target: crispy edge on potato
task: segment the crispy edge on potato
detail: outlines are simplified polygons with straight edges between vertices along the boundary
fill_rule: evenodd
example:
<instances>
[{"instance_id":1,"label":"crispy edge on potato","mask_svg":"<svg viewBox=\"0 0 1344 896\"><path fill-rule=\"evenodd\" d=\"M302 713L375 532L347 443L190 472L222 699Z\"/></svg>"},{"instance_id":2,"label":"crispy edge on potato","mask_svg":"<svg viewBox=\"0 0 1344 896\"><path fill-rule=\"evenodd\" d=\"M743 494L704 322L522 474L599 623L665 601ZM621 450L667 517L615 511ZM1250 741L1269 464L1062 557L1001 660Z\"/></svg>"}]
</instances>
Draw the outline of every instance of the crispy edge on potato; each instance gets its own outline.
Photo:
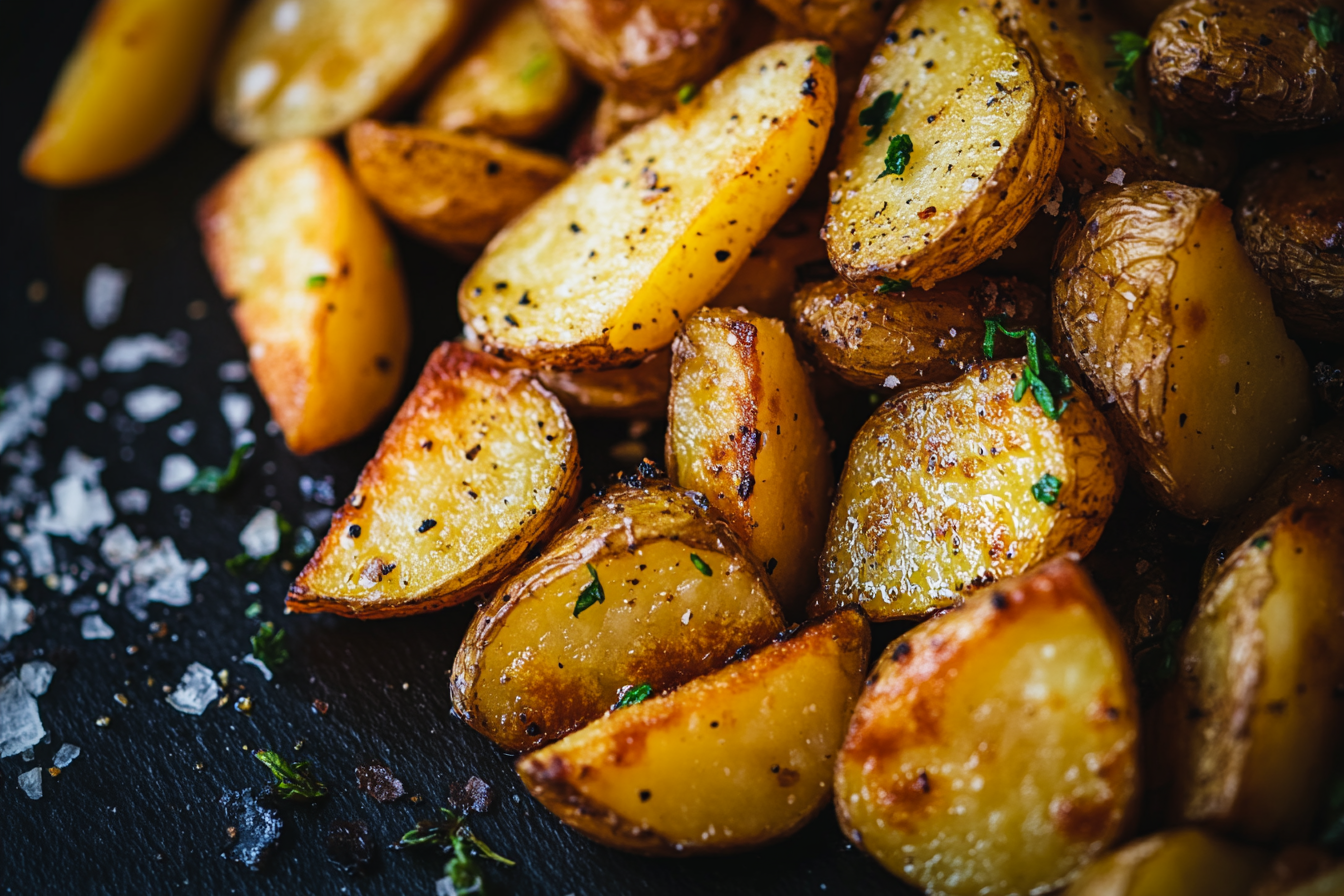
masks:
<instances>
[{"instance_id":1,"label":"crispy edge on potato","mask_svg":"<svg viewBox=\"0 0 1344 896\"><path fill-rule=\"evenodd\" d=\"M568 825L600 843L640 854L679 856L738 851L786 837L808 822L830 799L833 762L868 663L871 633L864 614L852 606L808 623L721 670L693 680L671 692L613 712L563 740L517 760L517 771L532 795Z\"/></svg>"},{"instance_id":2,"label":"crispy edge on potato","mask_svg":"<svg viewBox=\"0 0 1344 896\"><path fill-rule=\"evenodd\" d=\"M1243 844L1227 842L1196 828L1184 828L1156 833L1130 843L1101 857L1087 867L1061 896L1222 896L1246 896L1269 860L1263 852Z\"/></svg>"}]
</instances>

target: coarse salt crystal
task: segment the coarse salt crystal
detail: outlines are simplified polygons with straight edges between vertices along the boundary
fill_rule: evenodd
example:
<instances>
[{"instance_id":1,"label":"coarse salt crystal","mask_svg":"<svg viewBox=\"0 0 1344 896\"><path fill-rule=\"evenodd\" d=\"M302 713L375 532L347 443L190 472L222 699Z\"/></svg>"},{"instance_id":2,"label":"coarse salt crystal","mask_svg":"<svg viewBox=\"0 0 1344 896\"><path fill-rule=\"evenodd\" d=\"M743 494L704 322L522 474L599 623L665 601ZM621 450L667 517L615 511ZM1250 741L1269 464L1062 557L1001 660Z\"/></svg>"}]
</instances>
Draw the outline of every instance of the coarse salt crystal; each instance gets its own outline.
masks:
<instances>
[{"instance_id":1,"label":"coarse salt crystal","mask_svg":"<svg viewBox=\"0 0 1344 896\"><path fill-rule=\"evenodd\" d=\"M115 632L98 613L86 615L81 619L81 636L83 640L108 640L114 637Z\"/></svg>"},{"instance_id":2,"label":"coarse salt crystal","mask_svg":"<svg viewBox=\"0 0 1344 896\"><path fill-rule=\"evenodd\" d=\"M63 743L54 756L52 761L52 765L58 768L64 768L70 765L73 760L79 757L82 751L80 747L67 743Z\"/></svg>"},{"instance_id":3,"label":"coarse salt crystal","mask_svg":"<svg viewBox=\"0 0 1344 896\"><path fill-rule=\"evenodd\" d=\"M26 381L9 388L4 393L4 406L0 416L0 452L34 434L41 435L45 430L45 417L53 401L60 396L67 386L66 368L56 362L38 366L31 371Z\"/></svg>"},{"instance_id":4,"label":"coarse salt crystal","mask_svg":"<svg viewBox=\"0 0 1344 896\"><path fill-rule=\"evenodd\" d=\"M84 309L90 326L96 329L103 329L114 323L120 317L124 302L124 296L130 277L129 272L101 263L93 267L86 278L84 296Z\"/></svg>"},{"instance_id":5,"label":"coarse salt crystal","mask_svg":"<svg viewBox=\"0 0 1344 896\"><path fill-rule=\"evenodd\" d=\"M238 383L246 381L248 374L248 366L246 361L233 360L221 363L218 369L218 376L221 381L231 383Z\"/></svg>"},{"instance_id":6,"label":"coarse salt crystal","mask_svg":"<svg viewBox=\"0 0 1344 896\"><path fill-rule=\"evenodd\" d=\"M197 431L197 424L192 420L186 420L169 426L167 433L168 437L173 443L183 447L190 443Z\"/></svg>"},{"instance_id":7,"label":"coarse salt crystal","mask_svg":"<svg viewBox=\"0 0 1344 896\"><path fill-rule=\"evenodd\" d=\"M1124 185L1125 175L1124 169L1116 168L1109 174L1105 180L1105 183L1117 185Z\"/></svg>"},{"instance_id":8,"label":"coarse salt crystal","mask_svg":"<svg viewBox=\"0 0 1344 896\"><path fill-rule=\"evenodd\" d=\"M220 691L214 677L214 672L200 663L193 662L188 667L177 687L167 698L168 704L180 712L187 714L200 715L218 698Z\"/></svg>"},{"instance_id":9,"label":"coarse salt crystal","mask_svg":"<svg viewBox=\"0 0 1344 896\"><path fill-rule=\"evenodd\" d=\"M72 615L79 616L98 611L100 607L100 603L98 599L89 595L85 595L76 598L69 603L68 610Z\"/></svg>"},{"instance_id":10,"label":"coarse salt crystal","mask_svg":"<svg viewBox=\"0 0 1344 896\"><path fill-rule=\"evenodd\" d=\"M10 597L4 590L0 589L0 647L4 647L11 639L30 630L30 619L34 611L33 604L21 597Z\"/></svg>"},{"instance_id":11,"label":"coarse salt crystal","mask_svg":"<svg viewBox=\"0 0 1344 896\"><path fill-rule=\"evenodd\" d=\"M243 657L242 662L253 666L259 669L266 681L272 680L273 674L267 665L261 660L255 657L251 652Z\"/></svg>"},{"instance_id":12,"label":"coarse salt crystal","mask_svg":"<svg viewBox=\"0 0 1344 896\"><path fill-rule=\"evenodd\" d=\"M151 362L163 363L172 366L180 366L186 362L189 337L181 331L173 330L164 339L151 334L115 338L109 342L101 357L102 368L109 372L134 372Z\"/></svg>"},{"instance_id":13,"label":"coarse salt crystal","mask_svg":"<svg viewBox=\"0 0 1344 896\"><path fill-rule=\"evenodd\" d=\"M0 679L0 758L15 755L35 746L46 734L38 712L37 700L21 680L18 673L12 672Z\"/></svg>"},{"instance_id":14,"label":"coarse salt crystal","mask_svg":"<svg viewBox=\"0 0 1344 896\"><path fill-rule=\"evenodd\" d=\"M23 685L33 697L43 696L47 691L56 670L55 666L45 661L37 660L23 665L20 670L20 679Z\"/></svg>"},{"instance_id":15,"label":"coarse salt crystal","mask_svg":"<svg viewBox=\"0 0 1344 896\"><path fill-rule=\"evenodd\" d=\"M133 487L119 492L114 495L113 501L118 511L124 515L142 515L149 509L150 493L145 489Z\"/></svg>"},{"instance_id":16,"label":"coarse salt crystal","mask_svg":"<svg viewBox=\"0 0 1344 896\"><path fill-rule=\"evenodd\" d=\"M220 409L222 414L231 430L237 431L246 427L251 418L253 411L253 403L251 397L244 393L229 392L222 395L220 401Z\"/></svg>"},{"instance_id":17,"label":"coarse salt crystal","mask_svg":"<svg viewBox=\"0 0 1344 896\"><path fill-rule=\"evenodd\" d=\"M35 577L44 577L55 571L55 561L49 536L44 532L31 532L26 534L18 541L28 558L29 572Z\"/></svg>"},{"instance_id":18,"label":"coarse salt crystal","mask_svg":"<svg viewBox=\"0 0 1344 896\"><path fill-rule=\"evenodd\" d=\"M41 768L34 768L18 776L18 784L30 800L39 800L43 794Z\"/></svg>"},{"instance_id":19,"label":"coarse salt crystal","mask_svg":"<svg viewBox=\"0 0 1344 896\"><path fill-rule=\"evenodd\" d=\"M106 410L103 405L97 402L88 402L85 407L85 413L87 418L94 422L101 422L105 421L107 414Z\"/></svg>"},{"instance_id":20,"label":"coarse salt crystal","mask_svg":"<svg viewBox=\"0 0 1344 896\"><path fill-rule=\"evenodd\" d=\"M125 410L137 422L146 423L156 421L181 406L181 397L175 390L156 385L148 385L135 390L127 394L124 399Z\"/></svg>"},{"instance_id":21,"label":"coarse salt crystal","mask_svg":"<svg viewBox=\"0 0 1344 896\"><path fill-rule=\"evenodd\" d=\"M261 508L239 534L239 542L250 557L258 559L273 555L279 550L280 542L279 517L276 511L270 508Z\"/></svg>"},{"instance_id":22,"label":"coarse salt crystal","mask_svg":"<svg viewBox=\"0 0 1344 896\"><path fill-rule=\"evenodd\" d=\"M888 375L883 382L883 387L890 389L894 389L900 384L900 380L894 375Z\"/></svg>"},{"instance_id":23,"label":"coarse salt crystal","mask_svg":"<svg viewBox=\"0 0 1344 896\"><path fill-rule=\"evenodd\" d=\"M197 466L190 458L182 454L171 454L164 457L161 468L159 486L162 491L169 493L180 491L188 486L197 475Z\"/></svg>"}]
</instances>

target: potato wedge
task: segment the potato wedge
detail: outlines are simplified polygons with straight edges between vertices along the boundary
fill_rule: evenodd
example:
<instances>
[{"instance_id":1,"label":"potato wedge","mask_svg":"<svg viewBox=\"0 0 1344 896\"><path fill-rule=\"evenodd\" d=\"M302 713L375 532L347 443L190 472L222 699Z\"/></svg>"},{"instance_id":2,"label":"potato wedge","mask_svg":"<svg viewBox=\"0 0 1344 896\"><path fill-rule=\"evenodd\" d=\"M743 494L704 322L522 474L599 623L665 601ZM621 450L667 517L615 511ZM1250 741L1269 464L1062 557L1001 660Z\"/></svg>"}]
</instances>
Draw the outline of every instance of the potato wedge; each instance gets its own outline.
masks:
<instances>
[{"instance_id":1,"label":"potato wedge","mask_svg":"<svg viewBox=\"0 0 1344 896\"><path fill-rule=\"evenodd\" d=\"M184 127L201 93L207 65L230 2L224 0L183 3L178 0L101 0L89 20L77 46L65 63L39 125L24 150L21 167L26 177L53 187L78 186L116 176L150 159Z\"/></svg>"},{"instance_id":2,"label":"potato wedge","mask_svg":"<svg viewBox=\"0 0 1344 896\"><path fill-rule=\"evenodd\" d=\"M1063 147L1064 127L1060 106L1031 49L1001 33L996 17L986 6L932 0L912 0L898 8L868 66L859 93L850 110L835 171L830 174L831 203L824 232L834 269L861 287L873 288L888 280L908 280L922 288L967 271L1008 245L1049 195ZM884 126L863 124L888 94L901 95ZM895 160L902 138L912 142L904 165Z\"/></svg>"},{"instance_id":3,"label":"potato wedge","mask_svg":"<svg viewBox=\"0 0 1344 896\"><path fill-rule=\"evenodd\" d=\"M1132 842L1089 865L1062 896L1248 896L1257 877L1267 867L1268 857L1260 850L1224 841L1194 827L1157 833Z\"/></svg>"},{"instance_id":4,"label":"potato wedge","mask_svg":"<svg viewBox=\"0 0 1344 896\"><path fill-rule=\"evenodd\" d=\"M742 646L762 643L786 625L764 571L748 556L729 526L702 500L663 481L636 477L586 501L571 525L557 535L538 558L517 571L476 614L454 662L451 691L457 715L506 750L523 752L569 734L601 716L630 688L646 684L660 692L720 667Z\"/></svg>"},{"instance_id":5,"label":"potato wedge","mask_svg":"<svg viewBox=\"0 0 1344 896\"><path fill-rule=\"evenodd\" d=\"M303 612L330 612L354 618L374 618L424 612L459 604L494 587L565 520L579 499L580 480L577 437L561 404L528 374L459 344L443 343L432 354L416 386L384 434L377 451L362 471L353 493L333 516L330 530L287 593L286 609Z\"/></svg>"},{"instance_id":6,"label":"potato wedge","mask_svg":"<svg viewBox=\"0 0 1344 896\"><path fill-rule=\"evenodd\" d=\"M1309 835L1319 817L1344 739L1344 705L1337 695L1344 669L1344 517L1330 510L1295 503L1283 509L1236 550L1202 594L1181 646L1180 675L1170 696L1176 708L1167 715L1172 724L1162 731L1175 771L1171 808L1172 820L1209 826L1252 841L1280 842Z\"/></svg>"},{"instance_id":7,"label":"potato wedge","mask_svg":"<svg viewBox=\"0 0 1344 896\"><path fill-rule=\"evenodd\" d=\"M1049 419L1030 394L1015 402L1013 395L1025 362L1017 359L978 363L951 383L921 386L898 393L880 407L855 436L837 490L820 567L823 589L808 609L815 614L845 603L859 603L874 621L921 616L960 602L965 592L1022 571L1065 550L1086 554L1095 544L1117 500L1123 480L1124 462L1100 413L1077 387L1059 420Z\"/></svg>"},{"instance_id":8,"label":"potato wedge","mask_svg":"<svg viewBox=\"0 0 1344 896\"><path fill-rule=\"evenodd\" d=\"M1002 316L1009 328L1035 327L1044 331L1048 325L1049 301L1039 290L1013 278L967 274L942 282L928 291L911 289L878 293L857 288L843 278L807 286L793 299L791 330L819 365L861 388L888 390L951 380L984 357L985 317Z\"/></svg>"},{"instance_id":9,"label":"potato wedge","mask_svg":"<svg viewBox=\"0 0 1344 896\"><path fill-rule=\"evenodd\" d=\"M536 375L561 401L572 415L582 417L661 417L666 414L671 380L671 349L651 354L633 367L607 370L566 371L540 370Z\"/></svg>"},{"instance_id":10,"label":"potato wedge","mask_svg":"<svg viewBox=\"0 0 1344 896\"><path fill-rule=\"evenodd\" d=\"M830 458L831 442L817 408L806 371L798 361L782 321L734 309L701 309L688 319L672 348L672 384L669 398L666 461L669 478L682 487L700 492L740 535L748 551L762 563L785 610L800 617L806 600L817 587L817 560L824 539L834 475Z\"/></svg>"},{"instance_id":11,"label":"potato wedge","mask_svg":"<svg viewBox=\"0 0 1344 896\"><path fill-rule=\"evenodd\" d=\"M571 168L564 160L481 134L455 133L428 127L360 121L347 131L347 145L354 174L370 197L391 219L421 238L446 248L462 245L484 246L500 229L568 175Z\"/></svg>"},{"instance_id":12,"label":"potato wedge","mask_svg":"<svg viewBox=\"0 0 1344 896\"><path fill-rule=\"evenodd\" d=\"M541 136L563 117L578 97L579 80L570 63L548 31L535 0L515 0L505 5L480 35L470 52L452 64L431 92L418 113L421 123L445 130L479 130L498 137L526 140Z\"/></svg>"},{"instance_id":13,"label":"potato wedge","mask_svg":"<svg viewBox=\"0 0 1344 896\"><path fill-rule=\"evenodd\" d=\"M615 711L562 740L518 760L518 773L534 797L571 827L600 843L638 853L680 856L737 851L782 838L803 826L830 798L835 757L867 667L870 643L869 625L860 610L844 608L762 648L744 660L685 684L673 691Z\"/></svg>"},{"instance_id":14,"label":"potato wedge","mask_svg":"<svg viewBox=\"0 0 1344 896\"><path fill-rule=\"evenodd\" d=\"M394 400L401 383L409 341L408 309L395 251L382 224L329 145L316 139L293 139L247 154L201 201L197 211L204 252L221 293L235 300L233 318L248 349L252 372L291 451L303 455L335 445L365 430Z\"/></svg>"},{"instance_id":15,"label":"potato wedge","mask_svg":"<svg viewBox=\"0 0 1344 896\"><path fill-rule=\"evenodd\" d=\"M676 111L653 120L595 157L501 232L460 284L459 312L492 353L542 366L573 370L621 366L670 344L682 320L712 297L729 281L812 175L823 148L835 99L833 70L812 57L816 43L799 41L773 44L735 63Z\"/></svg>"},{"instance_id":16,"label":"potato wedge","mask_svg":"<svg viewBox=\"0 0 1344 896\"><path fill-rule=\"evenodd\" d=\"M867 53L878 39L895 4L895 0L761 0L761 4L772 12L780 21L793 29L799 34L826 40L842 53Z\"/></svg>"},{"instance_id":17,"label":"potato wedge","mask_svg":"<svg viewBox=\"0 0 1344 896\"><path fill-rule=\"evenodd\" d=\"M1087 195L1061 237L1054 290L1056 339L1075 357L1092 392L1156 498L1173 511L1198 519L1221 515L1246 498L1285 452L1295 445L1311 421L1307 363L1274 314L1268 286L1255 273L1235 238L1229 211L1214 192L1161 181L1148 181Z\"/></svg>"},{"instance_id":18,"label":"potato wedge","mask_svg":"<svg viewBox=\"0 0 1344 896\"><path fill-rule=\"evenodd\" d=\"M430 75L454 48L467 26L473 4L466 0L254 0L240 18L225 47L215 78L214 125L231 140L246 145L296 137L334 135L358 119L389 113Z\"/></svg>"},{"instance_id":19,"label":"potato wedge","mask_svg":"<svg viewBox=\"0 0 1344 896\"><path fill-rule=\"evenodd\" d=\"M789 315L789 306L799 279L798 268L809 270L819 266L829 271L826 246L818 234L826 212L821 208L800 206L790 208L764 239L754 247L738 272L709 304L711 307L742 308L760 315L786 320Z\"/></svg>"},{"instance_id":20,"label":"potato wedge","mask_svg":"<svg viewBox=\"0 0 1344 896\"><path fill-rule=\"evenodd\" d=\"M836 767L836 809L844 833L893 873L930 894L1044 893L1067 883L1085 863L1118 840L1137 807L1138 698L1120 632L1083 570L1071 559L1061 558L968 597L964 606L919 625L883 653L860 697Z\"/></svg>"}]
</instances>

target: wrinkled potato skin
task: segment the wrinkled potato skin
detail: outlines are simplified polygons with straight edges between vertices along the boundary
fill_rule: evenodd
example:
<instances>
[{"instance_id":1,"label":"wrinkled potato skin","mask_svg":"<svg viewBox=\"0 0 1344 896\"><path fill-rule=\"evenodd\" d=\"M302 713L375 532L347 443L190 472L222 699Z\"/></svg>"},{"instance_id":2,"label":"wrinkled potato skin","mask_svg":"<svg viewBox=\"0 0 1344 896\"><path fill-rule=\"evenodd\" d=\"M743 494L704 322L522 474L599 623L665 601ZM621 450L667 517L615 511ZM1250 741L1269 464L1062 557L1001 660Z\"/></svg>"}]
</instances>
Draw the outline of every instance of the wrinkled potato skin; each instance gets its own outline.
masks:
<instances>
[{"instance_id":1,"label":"wrinkled potato skin","mask_svg":"<svg viewBox=\"0 0 1344 896\"><path fill-rule=\"evenodd\" d=\"M347 145L353 171L367 194L388 216L415 235L446 249L484 245L505 225L568 175L571 169L563 160L481 134L454 133L429 127L361 121L347 131Z\"/></svg>"},{"instance_id":2,"label":"wrinkled potato skin","mask_svg":"<svg viewBox=\"0 0 1344 896\"><path fill-rule=\"evenodd\" d=\"M580 417L660 417L666 413L671 379L671 349L653 353L635 366L608 370L564 371L542 369L537 372L538 379L559 398L572 415Z\"/></svg>"},{"instance_id":3,"label":"wrinkled potato skin","mask_svg":"<svg viewBox=\"0 0 1344 896\"><path fill-rule=\"evenodd\" d=\"M1269 858L1262 852L1244 845L1226 842L1196 828L1184 828L1150 835L1103 856L1087 867L1061 896L1239 896L1246 896Z\"/></svg>"},{"instance_id":4,"label":"wrinkled potato skin","mask_svg":"<svg viewBox=\"0 0 1344 896\"><path fill-rule=\"evenodd\" d=\"M868 664L871 631L861 611L851 607L811 622L761 648L747 658L636 705L610 713L584 729L517 761L517 772L534 797L567 824L599 843L639 854L681 856L737 852L788 836L817 814L830 798L834 761Z\"/></svg>"},{"instance_id":5,"label":"wrinkled potato skin","mask_svg":"<svg viewBox=\"0 0 1344 896\"><path fill-rule=\"evenodd\" d=\"M864 53L871 49L881 33L897 0L761 0L761 5L770 10L783 23L798 33L832 42L840 53L855 52Z\"/></svg>"},{"instance_id":6,"label":"wrinkled potato skin","mask_svg":"<svg viewBox=\"0 0 1344 896\"><path fill-rule=\"evenodd\" d=\"M1274 289L1276 305L1290 333L1303 338L1344 342L1344 143L1337 142L1266 161L1250 172L1243 181L1235 217L1238 235L1255 267Z\"/></svg>"},{"instance_id":7,"label":"wrinkled potato skin","mask_svg":"<svg viewBox=\"0 0 1344 896\"><path fill-rule=\"evenodd\" d=\"M915 289L879 294L858 289L843 278L807 286L796 295L791 310L791 331L818 364L860 388L902 388L954 379L983 357L984 318L1003 314L1007 328L1034 327L1044 332L1049 320L1049 301L1041 291L1013 278L968 274L942 282L928 291ZM887 386L889 376L897 379L895 386Z\"/></svg>"},{"instance_id":8,"label":"wrinkled potato skin","mask_svg":"<svg viewBox=\"0 0 1344 896\"><path fill-rule=\"evenodd\" d=\"M1203 124L1244 131L1267 132L1314 128L1337 121L1344 113L1340 82L1344 69L1344 43L1336 41L1323 51L1307 27L1307 20L1321 4L1315 0L1179 0L1159 15L1148 32L1151 45L1145 64L1153 99L1160 105Z\"/></svg>"}]
</instances>

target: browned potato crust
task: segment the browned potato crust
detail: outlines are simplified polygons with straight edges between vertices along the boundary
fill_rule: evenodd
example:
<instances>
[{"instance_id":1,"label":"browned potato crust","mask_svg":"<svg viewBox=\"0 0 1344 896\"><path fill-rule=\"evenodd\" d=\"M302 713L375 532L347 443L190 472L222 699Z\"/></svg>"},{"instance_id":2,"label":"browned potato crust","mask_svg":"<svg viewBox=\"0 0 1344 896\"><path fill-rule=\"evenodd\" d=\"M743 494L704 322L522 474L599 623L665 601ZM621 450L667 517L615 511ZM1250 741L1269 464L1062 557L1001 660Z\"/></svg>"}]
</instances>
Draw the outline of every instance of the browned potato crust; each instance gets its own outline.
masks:
<instances>
[{"instance_id":1,"label":"browned potato crust","mask_svg":"<svg viewBox=\"0 0 1344 896\"><path fill-rule=\"evenodd\" d=\"M897 0L761 0L761 4L775 14L781 22L795 29L797 33L826 40L834 44L840 53L856 52L866 53L877 41Z\"/></svg>"},{"instance_id":2,"label":"browned potato crust","mask_svg":"<svg viewBox=\"0 0 1344 896\"><path fill-rule=\"evenodd\" d=\"M536 375L561 401L572 415L579 417L660 417L665 415L671 381L671 349L651 354L633 367L603 370L565 371L541 369Z\"/></svg>"}]
</instances>

